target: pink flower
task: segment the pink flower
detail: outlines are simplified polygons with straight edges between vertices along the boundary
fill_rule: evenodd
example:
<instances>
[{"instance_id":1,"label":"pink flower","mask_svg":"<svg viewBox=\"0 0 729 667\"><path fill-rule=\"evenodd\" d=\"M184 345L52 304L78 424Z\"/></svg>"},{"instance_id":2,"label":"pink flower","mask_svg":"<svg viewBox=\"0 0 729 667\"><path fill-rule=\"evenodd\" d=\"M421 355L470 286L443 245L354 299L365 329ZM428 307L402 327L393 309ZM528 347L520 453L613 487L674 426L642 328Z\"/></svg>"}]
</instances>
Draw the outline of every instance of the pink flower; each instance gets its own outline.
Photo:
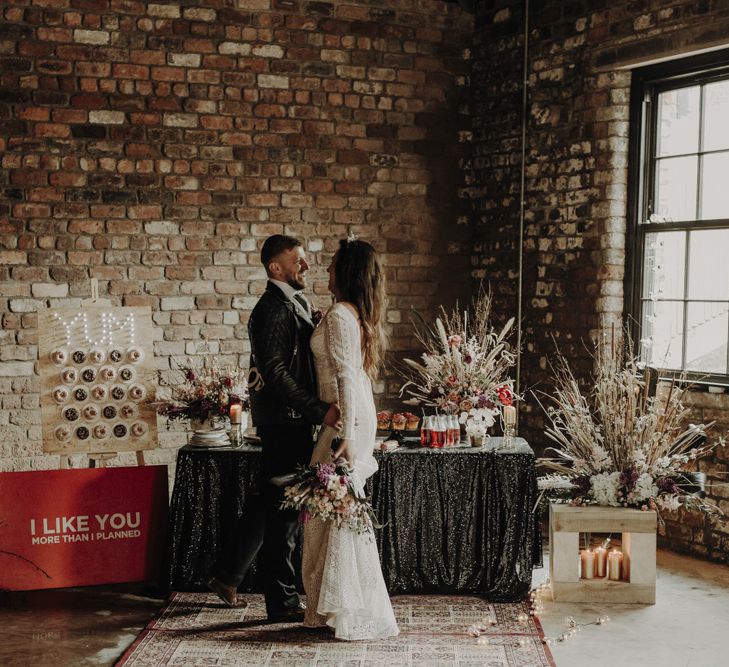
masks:
<instances>
[{"instance_id":1,"label":"pink flower","mask_svg":"<svg viewBox=\"0 0 729 667\"><path fill-rule=\"evenodd\" d=\"M456 334L457 335L452 335L448 337L447 341L449 346L452 347L456 347L460 345L462 341L462 340L461 336Z\"/></svg>"},{"instance_id":2,"label":"pink flower","mask_svg":"<svg viewBox=\"0 0 729 667\"><path fill-rule=\"evenodd\" d=\"M457 376L451 375L449 376L448 376L446 380L446 384L451 387L455 386L458 382Z\"/></svg>"}]
</instances>

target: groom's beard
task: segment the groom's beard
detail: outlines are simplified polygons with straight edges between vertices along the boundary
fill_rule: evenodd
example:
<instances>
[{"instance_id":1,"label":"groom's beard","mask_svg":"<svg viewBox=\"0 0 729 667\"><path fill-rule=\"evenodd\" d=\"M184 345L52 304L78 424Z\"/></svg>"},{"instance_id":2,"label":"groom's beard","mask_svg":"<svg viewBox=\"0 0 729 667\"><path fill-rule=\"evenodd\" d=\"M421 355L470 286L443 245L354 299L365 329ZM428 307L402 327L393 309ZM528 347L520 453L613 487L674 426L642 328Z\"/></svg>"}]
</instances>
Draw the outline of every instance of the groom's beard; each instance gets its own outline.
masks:
<instances>
[{"instance_id":1,"label":"groom's beard","mask_svg":"<svg viewBox=\"0 0 729 667\"><path fill-rule=\"evenodd\" d=\"M291 287L297 290L304 290L306 287L306 276L297 277L299 276L292 276L286 280L287 284Z\"/></svg>"}]
</instances>

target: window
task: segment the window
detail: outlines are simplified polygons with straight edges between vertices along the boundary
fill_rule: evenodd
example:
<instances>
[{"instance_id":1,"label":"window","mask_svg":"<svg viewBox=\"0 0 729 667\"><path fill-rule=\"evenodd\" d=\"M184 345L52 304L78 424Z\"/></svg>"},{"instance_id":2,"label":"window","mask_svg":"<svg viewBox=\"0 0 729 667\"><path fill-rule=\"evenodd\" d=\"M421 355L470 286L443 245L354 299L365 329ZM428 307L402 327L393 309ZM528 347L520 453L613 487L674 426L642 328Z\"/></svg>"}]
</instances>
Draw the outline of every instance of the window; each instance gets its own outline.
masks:
<instances>
[{"instance_id":1,"label":"window","mask_svg":"<svg viewBox=\"0 0 729 667\"><path fill-rule=\"evenodd\" d=\"M631 209L633 256L632 287L632 306L642 359L652 367L685 372L695 377L720 380L729 378L729 55L725 52L687 61L663 64L634 72L631 134Z\"/></svg>"}]
</instances>

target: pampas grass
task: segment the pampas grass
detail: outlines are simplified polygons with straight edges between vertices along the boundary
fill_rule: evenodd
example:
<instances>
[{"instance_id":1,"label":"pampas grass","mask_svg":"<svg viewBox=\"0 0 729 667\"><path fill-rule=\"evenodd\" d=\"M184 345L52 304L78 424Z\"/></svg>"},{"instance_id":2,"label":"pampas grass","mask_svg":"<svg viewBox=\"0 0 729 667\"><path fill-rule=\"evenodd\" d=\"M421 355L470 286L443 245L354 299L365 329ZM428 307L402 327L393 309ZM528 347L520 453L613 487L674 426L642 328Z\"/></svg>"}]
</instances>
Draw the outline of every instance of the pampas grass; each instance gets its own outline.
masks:
<instances>
[{"instance_id":1,"label":"pampas grass","mask_svg":"<svg viewBox=\"0 0 729 667\"><path fill-rule=\"evenodd\" d=\"M560 353L552 365L555 389L545 410L549 421L545 432L555 445L549 449L555 456L539 460L540 465L556 473L574 478L590 478L617 473L621 474L621 486L615 504L633 504L645 501L631 496L637 478L647 474L659 487L680 488L682 474L692 462L710 453L719 443L703 445L707 430L714 424L688 424L690 410L684 406L683 399L689 387L680 381L672 380L664 397L649 396L649 379L647 369L642 369L627 334L623 345L615 345L613 334L610 344L594 345L595 370L592 389L584 393L565 359ZM676 480L675 487L662 480Z\"/></svg>"}]
</instances>

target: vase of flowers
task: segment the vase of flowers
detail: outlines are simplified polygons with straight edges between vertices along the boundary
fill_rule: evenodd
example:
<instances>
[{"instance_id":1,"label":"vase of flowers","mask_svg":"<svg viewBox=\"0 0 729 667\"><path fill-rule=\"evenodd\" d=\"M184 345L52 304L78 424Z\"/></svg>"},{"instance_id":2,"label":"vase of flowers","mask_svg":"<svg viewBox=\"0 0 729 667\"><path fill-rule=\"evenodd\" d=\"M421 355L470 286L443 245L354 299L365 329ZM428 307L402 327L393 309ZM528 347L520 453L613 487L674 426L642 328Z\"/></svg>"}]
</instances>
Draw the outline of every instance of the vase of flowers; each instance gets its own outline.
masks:
<instances>
[{"instance_id":1,"label":"vase of flowers","mask_svg":"<svg viewBox=\"0 0 729 667\"><path fill-rule=\"evenodd\" d=\"M221 365L213 355L208 354L197 360L189 359L177 368L173 381L169 382L169 400L155 401L157 412L167 418L168 424L178 420L188 422L192 431L188 444L200 446L229 446L228 426L231 413L237 416L249 409L249 400L245 374L240 369L225 365Z\"/></svg>"},{"instance_id":2,"label":"vase of flowers","mask_svg":"<svg viewBox=\"0 0 729 667\"><path fill-rule=\"evenodd\" d=\"M433 328L421 320L415 327L416 336L425 349L419 361L405 359L401 374L405 381L400 392L409 396L405 403L435 407L446 413L458 415L462 429L468 436L486 432L500 416L504 406L511 405L514 399L513 383L508 375L517 358L507 339L515 319L510 319L499 332L490 324L491 294L482 288L469 309L463 312L456 307L450 314L441 307Z\"/></svg>"},{"instance_id":3,"label":"vase of flowers","mask_svg":"<svg viewBox=\"0 0 729 667\"><path fill-rule=\"evenodd\" d=\"M647 371L632 353L632 345L627 335L624 347L613 344L595 345L595 372L590 391L584 393L563 356L558 355L554 364L555 392L545 410L549 423L545 433L555 444L550 450L553 456L540 459L539 464L553 472L539 480L541 490L567 492L574 504L592 504L653 510L673 510L681 506L694 507L711 513L718 509L696 493L696 481L690 469L697 460L707 455L717 446L724 446L723 438L706 445L707 430L714 424L693 424L688 422L689 411L681 402L689 386L676 380L668 382L663 392L655 396L649 396L650 384Z\"/></svg>"}]
</instances>

